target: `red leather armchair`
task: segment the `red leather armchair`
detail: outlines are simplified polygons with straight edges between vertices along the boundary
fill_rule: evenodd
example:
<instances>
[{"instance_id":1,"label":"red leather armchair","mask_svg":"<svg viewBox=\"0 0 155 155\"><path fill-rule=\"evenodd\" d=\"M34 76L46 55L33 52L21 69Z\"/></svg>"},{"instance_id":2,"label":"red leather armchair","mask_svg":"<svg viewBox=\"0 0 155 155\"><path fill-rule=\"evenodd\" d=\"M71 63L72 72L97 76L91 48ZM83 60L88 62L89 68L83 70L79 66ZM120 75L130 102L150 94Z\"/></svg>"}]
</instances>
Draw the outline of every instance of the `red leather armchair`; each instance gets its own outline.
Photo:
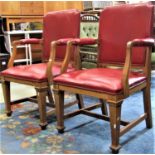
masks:
<instances>
[{"instance_id":1,"label":"red leather armchair","mask_svg":"<svg viewBox=\"0 0 155 155\"><path fill-rule=\"evenodd\" d=\"M73 71L79 67L78 63L79 59L77 51L75 54L75 49L71 49L69 45L66 50L67 39L61 39L64 38L74 38L79 37L80 23L80 12L76 10L68 10L64 11L57 11L48 13L43 19L44 26L43 27L43 39L28 39L16 41L13 44L13 54L9 61L8 65L8 69L0 73L2 84L6 110L6 115L10 116L12 112L11 107L12 104L19 103L28 99L23 99L14 102L10 100L10 82L14 82L23 84L28 85L32 85L36 89L37 97L37 102L39 107L40 119L40 125L42 129L45 129L47 124L46 115L46 97L48 95L51 106L54 107L52 95L50 86L53 82L52 78L64 72ZM43 48L42 55L43 62L38 64L27 65L13 66L14 59L15 59L18 52L16 47L23 44L41 44ZM78 103L80 108L83 106L82 99L80 95L76 95L79 101ZM72 56L69 63L68 61L68 55Z\"/></svg>"},{"instance_id":2,"label":"red leather armchair","mask_svg":"<svg viewBox=\"0 0 155 155\"><path fill-rule=\"evenodd\" d=\"M119 138L123 135L133 127L145 119L147 128L151 128L152 126L151 104L150 93L150 61L152 48L154 45L154 40L150 38L152 37L153 19L153 6L148 4L137 4L131 5L126 5L116 6L112 7L108 7L102 11L100 15L99 28L99 36L98 40L90 39L72 39L71 41L73 46L79 46L85 44L94 43L98 42L99 47L98 60L98 68L91 69L85 70L79 70L63 74L54 78L54 90L56 99L56 108L58 112L57 115L57 126L58 132L64 132L64 122L63 117L64 113L63 111L64 107L63 92L65 91L69 91L73 93L78 93L95 97L101 98L107 102L109 106L109 117L104 115L100 115L96 113L90 112L91 109L87 108L83 108L78 111L77 114L84 114L108 121L110 121L111 129L111 137L112 141L111 148L113 153L118 153L119 149L120 149ZM142 91L144 100L144 114L137 119L130 122L128 122L121 120L121 109L124 99L138 91ZM120 127L121 124L124 127Z\"/></svg>"}]
</instances>

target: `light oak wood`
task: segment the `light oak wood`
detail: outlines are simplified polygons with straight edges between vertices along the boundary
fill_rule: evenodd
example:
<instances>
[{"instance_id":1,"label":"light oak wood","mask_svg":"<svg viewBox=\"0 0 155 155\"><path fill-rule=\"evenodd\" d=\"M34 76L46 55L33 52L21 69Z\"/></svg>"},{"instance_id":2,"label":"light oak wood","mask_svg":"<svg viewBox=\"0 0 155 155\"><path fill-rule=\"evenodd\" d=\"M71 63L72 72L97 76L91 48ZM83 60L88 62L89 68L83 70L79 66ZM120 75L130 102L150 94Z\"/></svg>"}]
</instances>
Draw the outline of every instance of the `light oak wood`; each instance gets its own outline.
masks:
<instances>
[{"instance_id":1,"label":"light oak wood","mask_svg":"<svg viewBox=\"0 0 155 155\"><path fill-rule=\"evenodd\" d=\"M0 12L3 16L6 15L21 15L19 16L26 15L43 15L47 13L47 12L54 11L64 10L71 9L77 9L81 11L83 10L83 1L0 1Z\"/></svg>"},{"instance_id":2,"label":"light oak wood","mask_svg":"<svg viewBox=\"0 0 155 155\"><path fill-rule=\"evenodd\" d=\"M43 15L44 13L44 2L42 1L21 1L20 3L21 15Z\"/></svg>"},{"instance_id":3,"label":"light oak wood","mask_svg":"<svg viewBox=\"0 0 155 155\"><path fill-rule=\"evenodd\" d=\"M1 11L2 15L21 15L20 5L20 1L2 1L0 2L1 4L1 8L2 10Z\"/></svg>"}]
</instances>

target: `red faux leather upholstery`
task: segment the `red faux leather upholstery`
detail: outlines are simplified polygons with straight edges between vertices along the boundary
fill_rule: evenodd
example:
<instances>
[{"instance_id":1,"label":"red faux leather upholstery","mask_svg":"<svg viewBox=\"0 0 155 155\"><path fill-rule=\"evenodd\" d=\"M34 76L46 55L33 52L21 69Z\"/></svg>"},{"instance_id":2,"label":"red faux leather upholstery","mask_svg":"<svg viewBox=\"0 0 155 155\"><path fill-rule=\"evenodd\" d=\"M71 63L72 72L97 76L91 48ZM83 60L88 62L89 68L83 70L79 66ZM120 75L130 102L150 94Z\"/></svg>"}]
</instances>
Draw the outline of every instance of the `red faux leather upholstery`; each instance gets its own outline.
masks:
<instances>
[{"instance_id":1,"label":"red faux leather upholstery","mask_svg":"<svg viewBox=\"0 0 155 155\"><path fill-rule=\"evenodd\" d=\"M121 80L122 78L122 70L106 68L95 68L97 69L80 70L68 73L65 73L55 78L54 79L54 83L63 85L67 85L72 87L83 88L83 89L96 91L110 93L117 93L121 92L123 88ZM129 76L129 85L134 87L137 84L142 82L146 79L144 75L139 73L135 73L131 72Z\"/></svg>"},{"instance_id":2,"label":"red faux leather upholstery","mask_svg":"<svg viewBox=\"0 0 155 155\"><path fill-rule=\"evenodd\" d=\"M76 10L64 10L66 11L56 12L58 11L48 13L44 18L44 22L43 37L44 38L43 43L44 47L43 58L44 60L48 60L50 53L50 45L51 41L60 40L58 39L65 38L75 38L79 37L80 27L80 12ZM57 47L56 58L58 60L62 60L64 57L66 48L62 46L61 47Z\"/></svg>"},{"instance_id":3,"label":"red faux leather upholstery","mask_svg":"<svg viewBox=\"0 0 155 155\"><path fill-rule=\"evenodd\" d=\"M72 43L72 44L77 45L89 45L96 44L97 43L97 39L91 38L65 38L63 39L59 39L57 42L61 44L65 44L69 41L73 42Z\"/></svg>"},{"instance_id":4,"label":"red faux leather upholstery","mask_svg":"<svg viewBox=\"0 0 155 155\"><path fill-rule=\"evenodd\" d=\"M32 38L28 39L24 39L20 40L20 44L40 44L42 41L42 39Z\"/></svg>"},{"instance_id":5,"label":"red faux leather upholstery","mask_svg":"<svg viewBox=\"0 0 155 155\"><path fill-rule=\"evenodd\" d=\"M0 75L1 76L12 77L12 78L30 81L41 82L47 81L46 72L47 67L47 63L39 63L41 64L26 65L28 66L24 65L13 67L12 67L1 72ZM61 64L56 64L54 65L53 66L53 67L51 71L53 74L53 76L56 76L60 74ZM74 68L70 65L67 70L68 72L71 71L75 70L75 68Z\"/></svg>"},{"instance_id":6,"label":"red faux leather upholstery","mask_svg":"<svg viewBox=\"0 0 155 155\"><path fill-rule=\"evenodd\" d=\"M71 40L73 44L78 45L89 45L96 44L97 43L97 39L91 38L76 38Z\"/></svg>"},{"instance_id":7,"label":"red faux leather upholstery","mask_svg":"<svg viewBox=\"0 0 155 155\"><path fill-rule=\"evenodd\" d=\"M99 51L99 63L120 63L120 64L124 63L126 54L126 48L127 42L137 38L146 38L151 37L152 30L149 29L154 26L152 26L153 14L153 6L144 4L145 5L123 5L112 7L108 7L102 11L100 15L99 28L99 44L100 42ZM145 53L143 52L144 48L134 48L135 52L133 52L133 59L132 63L135 64L140 64L140 65L144 63ZM147 17L152 16L152 19L151 19ZM139 18L134 18L137 17L137 14Z\"/></svg>"}]
</instances>

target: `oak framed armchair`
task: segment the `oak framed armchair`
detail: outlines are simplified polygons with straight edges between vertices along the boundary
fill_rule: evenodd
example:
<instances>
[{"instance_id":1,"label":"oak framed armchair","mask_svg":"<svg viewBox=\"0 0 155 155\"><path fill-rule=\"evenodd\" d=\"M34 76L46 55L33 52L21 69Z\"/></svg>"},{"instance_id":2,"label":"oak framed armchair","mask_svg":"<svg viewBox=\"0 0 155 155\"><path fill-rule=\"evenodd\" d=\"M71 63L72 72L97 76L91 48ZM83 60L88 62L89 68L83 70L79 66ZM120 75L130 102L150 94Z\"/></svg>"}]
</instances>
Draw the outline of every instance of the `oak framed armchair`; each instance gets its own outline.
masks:
<instances>
[{"instance_id":1,"label":"oak framed armchair","mask_svg":"<svg viewBox=\"0 0 155 155\"><path fill-rule=\"evenodd\" d=\"M29 100L38 103L39 110L40 116L40 125L42 129L46 129L47 124L46 115L46 96L48 96L49 102L51 107L54 108L55 106L52 95L51 88L50 86L53 82L52 78L64 72L68 71L72 71L80 67L78 66L79 57L77 51L75 54L75 49L69 50L70 47L66 47L67 41L68 40L63 38L72 38L79 37L80 25L80 12L77 10L65 10L63 11L57 11L49 12L43 19L43 39L35 39L35 38L19 40L13 43L13 53L10 59L8 64L8 68L0 73L0 77L2 82L3 92L5 103L5 107L7 116L11 116L12 112L11 105L25 101ZM27 44L42 44L42 63L37 64L27 65L14 66L13 62L18 54L18 50L17 45L24 45ZM20 83L21 84L30 85L34 87L36 91L36 96L30 97L32 98L27 98L21 99L17 101L11 101L10 86L10 82ZM83 107L82 99L80 95L76 95L78 102L79 108ZM69 60L67 55L71 55L71 58L67 65L65 62ZM56 112L53 110L47 113L49 114Z\"/></svg>"},{"instance_id":2,"label":"oak framed armchair","mask_svg":"<svg viewBox=\"0 0 155 155\"><path fill-rule=\"evenodd\" d=\"M150 75L151 65L150 61L151 57L151 52L154 45L154 39L152 39L153 17L153 6L149 4L127 4L125 5L108 7L101 12L99 23L99 34L98 41L92 38L80 39L79 38L70 40L70 44L73 46L78 46L90 43L98 43L99 47L98 56L98 67L93 69L81 70L65 73L54 78L54 93L56 101L57 117L57 126L58 132L63 133L64 131L64 91L68 91L103 99L109 104L109 116L92 112L90 108L83 108L77 111L77 112L74 116L80 114L84 114L108 121L110 122L111 132L111 145L112 153L118 153L121 146L119 142L120 137L122 136L132 128L144 120L146 121L147 128L152 128L151 100L150 95ZM130 122L121 120L121 114L123 101L130 96L139 91L141 91L144 99L144 113L136 119Z\"/></svg>"}]
</instances>

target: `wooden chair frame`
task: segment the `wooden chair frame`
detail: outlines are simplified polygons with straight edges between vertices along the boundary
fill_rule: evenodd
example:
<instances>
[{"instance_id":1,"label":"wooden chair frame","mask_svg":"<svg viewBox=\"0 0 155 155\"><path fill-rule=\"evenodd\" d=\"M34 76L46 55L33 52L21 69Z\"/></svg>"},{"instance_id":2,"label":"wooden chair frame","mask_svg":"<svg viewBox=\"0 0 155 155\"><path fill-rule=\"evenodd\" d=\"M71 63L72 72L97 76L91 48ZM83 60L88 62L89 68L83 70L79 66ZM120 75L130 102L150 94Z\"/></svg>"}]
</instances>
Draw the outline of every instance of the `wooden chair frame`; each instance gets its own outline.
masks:
<instances>
[{"instance_id":1,"label":"wooden chair frame","mask_svg":"<svg viewBox=\"0 0 155 155\"><path fill-rule=\"evenodd\" d=\"M109 110L110 114L109 118L107 115L102 114L102 115L91 112L92 108L92 107L83 108L73 113L68 114L69 117L74 116L80 114L84 114L101 119L105 120L110 122L111 130L111 135L112 143L110 148L112 149L112 153L118 153L121 146L119 143L119 138L131 129L145 119L147 128L152 128L152 117L151 110L150 89L150 75L151 67L150 63L152 47L154 46L154 40L148 39L145 40L134 40L127 43L126 56L125 65L124 63L123 70L123 74L122 78L123 90L121 93L115 94L110 94L102 92L93 91L88 89L83 88L71 87L65 84L64 85L62 84L54 83L54 93L56 101L57 119L57 128L59 133L63 133L65 128L64 125L64 118L66 118L66 116L64 116L64 91L68 91L74 93L83 94L81 95L86 95L102 99L108 103L109 105ZM121 120L121 107L124 99L126 98L137 91L142 91L143 93L144 107L144 114L135 120L128 122ZM131 62L132 50L135 47L146 47L146 57L145 66L142 66L141 69L144 73L147 79L147 80L133 87L129 87L128 78L129 80L129 73L132 68L139 68L139 66L131 66ZM105 67L114 64L98 64L99 67ZM125 126L122 128L120 128L120 124L121 125ZM72 43L73 47L74 45L74 40Z\"/></svg>"}]
</instances>

